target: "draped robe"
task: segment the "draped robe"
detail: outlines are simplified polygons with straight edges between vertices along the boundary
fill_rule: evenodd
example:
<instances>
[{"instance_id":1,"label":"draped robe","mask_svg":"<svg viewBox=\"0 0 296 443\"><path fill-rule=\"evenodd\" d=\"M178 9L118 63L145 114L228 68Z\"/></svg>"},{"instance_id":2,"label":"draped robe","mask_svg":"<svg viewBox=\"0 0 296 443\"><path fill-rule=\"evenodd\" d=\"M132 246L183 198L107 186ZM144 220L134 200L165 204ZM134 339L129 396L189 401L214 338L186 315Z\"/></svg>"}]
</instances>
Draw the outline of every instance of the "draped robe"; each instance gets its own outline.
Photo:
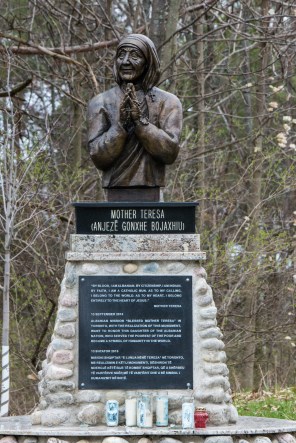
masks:
<instances>
[{"instance_id":1,"label":"draped robe","mask_svg":"<svg viewBox=\"0 0 296 443\"><path fill-rule=\"evenodd\" d=\"M141 91L136 93L142 110L142 114L150 120L148 125L139 124L135 126L133 123L123 127L120 121L119 109L124 96L124 91L118 86L107 91L98 95L91 100L88 107L89 130L88 135L88 144L91 157L96 167L103 171L102 187L109 188L134 187L163 187L165 183L165 165L174 163L179 151L179 140L182 124L182 108L179 99L174 95L154 87L146 95Z\"/></svg>"}]
</instances>

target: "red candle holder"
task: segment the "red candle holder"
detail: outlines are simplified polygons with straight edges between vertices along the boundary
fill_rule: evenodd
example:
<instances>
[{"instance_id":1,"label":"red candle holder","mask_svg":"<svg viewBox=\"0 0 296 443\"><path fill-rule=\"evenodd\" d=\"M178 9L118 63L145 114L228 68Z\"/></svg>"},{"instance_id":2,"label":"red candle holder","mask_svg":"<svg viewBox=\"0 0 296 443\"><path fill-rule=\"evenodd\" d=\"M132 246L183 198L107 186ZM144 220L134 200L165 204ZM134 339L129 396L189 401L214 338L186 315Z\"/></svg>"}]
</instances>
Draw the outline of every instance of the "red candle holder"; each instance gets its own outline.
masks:
<instances>
[{"instance_id":1,"label":"red candle holder","mask_svg":"<svg viewBox=\"0 0 296 443\"><path fill-rule=\"evenodd\" d=\"M208 420L209 416L206 410L206 408L196 408L194 415L194 418L195 428L206 428L206 424Z\"/></svg>"}]
</instances>

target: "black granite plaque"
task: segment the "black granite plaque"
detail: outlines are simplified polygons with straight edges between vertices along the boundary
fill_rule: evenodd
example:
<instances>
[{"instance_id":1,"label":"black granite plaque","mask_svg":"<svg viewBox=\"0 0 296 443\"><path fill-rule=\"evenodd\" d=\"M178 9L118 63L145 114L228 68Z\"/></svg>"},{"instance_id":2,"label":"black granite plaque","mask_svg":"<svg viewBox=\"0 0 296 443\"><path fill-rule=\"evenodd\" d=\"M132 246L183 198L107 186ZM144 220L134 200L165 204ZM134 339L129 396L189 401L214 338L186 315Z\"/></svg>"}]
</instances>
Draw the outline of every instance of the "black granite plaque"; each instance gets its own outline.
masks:
<instances>
[{"instance_id":1,"label":"black granite plaque","mask_svg":"<svg viewBox=\"0 0 296 443\"><path fill-rule=\"evenodd\" d=\"M79 278L79 389L186 389L188 385L193 386L192 339L192 278L188 276L88 276Z\"/></svg>"},{"instance_id":2,"label":"black granite plaque","mask_svg":"<svg viewBox=\"0 0 296 443\"><path fill-rule=\"evenodd\" d=\"M101 234L182 234L195 233L195 209L198 203L74 203L76 215L76 233L88 235Z\"/></svg>"}]
</instances>

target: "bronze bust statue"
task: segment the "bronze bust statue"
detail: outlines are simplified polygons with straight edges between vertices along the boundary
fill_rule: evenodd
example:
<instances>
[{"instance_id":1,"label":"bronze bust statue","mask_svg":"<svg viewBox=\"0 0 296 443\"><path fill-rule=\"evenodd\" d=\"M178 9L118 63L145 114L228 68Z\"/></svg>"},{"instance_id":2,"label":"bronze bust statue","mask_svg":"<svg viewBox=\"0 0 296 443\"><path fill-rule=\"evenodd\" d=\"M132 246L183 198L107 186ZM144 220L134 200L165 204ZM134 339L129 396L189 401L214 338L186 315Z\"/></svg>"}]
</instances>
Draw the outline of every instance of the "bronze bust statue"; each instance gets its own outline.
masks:
<instances>
[{"instance_id":1,"label":"bronze bust statue","mask_svg":"<svg viewBox=\"0 0 296 443\"><path fill-rule=\"evenodd\" d=\"M179 141L182 125L182 108L179 99L173 94L163 91L156 87L160 74L160 63L154 44L148 37L138 34L131 34L121 40L117 49L113 71L117 86L94 97L90 102L88 108L88 119L89 123L88 144L91 158L98 169L103 171L103 187L108 189L108 201L159 201L159 189L165 185L165 165L174 163L179 151Z\"/></svg>"}]
</instances>

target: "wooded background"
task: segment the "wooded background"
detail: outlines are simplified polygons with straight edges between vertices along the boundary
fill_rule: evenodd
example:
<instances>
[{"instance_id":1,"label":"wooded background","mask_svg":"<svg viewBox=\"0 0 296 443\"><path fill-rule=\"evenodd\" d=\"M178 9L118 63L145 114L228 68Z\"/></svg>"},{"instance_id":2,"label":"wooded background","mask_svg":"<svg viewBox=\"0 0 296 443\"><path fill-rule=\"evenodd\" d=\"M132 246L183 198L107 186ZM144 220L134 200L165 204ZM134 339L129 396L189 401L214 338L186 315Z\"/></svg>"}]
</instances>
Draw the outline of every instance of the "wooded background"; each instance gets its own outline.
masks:
<instances>
[{"instance_id":1,"label":"wooded background","mask_svg":"<svg viewBox=\"0 0 296 443\"><path fill-rule=\"evenodd\" d=\"M296 273L296 176L295 169L296 147L296 6L295 1L159 0L2 0L0 8L0 124L1 138L0 176L1 284L4 314L2 343L10 342L11 364L11 414L30 413L37 400L37 376L50 339L64 266L64 254L69 245L69 235L74 232L72 202L104 199L100 184L100 176L87 155L85 108L89 99L113 85L112 63L118 39L128 33L135 32L147 34L156 43L162 62L161 88L176 93L184 107L184 125L179 159L168 171L165 201L200 201L197 223L203 249L207 252L208 283L213 286L219 324L224 334L233 390L270 388L296 384L295 363L296 354L295 305Z\"/></svg>"}]
</instances>

